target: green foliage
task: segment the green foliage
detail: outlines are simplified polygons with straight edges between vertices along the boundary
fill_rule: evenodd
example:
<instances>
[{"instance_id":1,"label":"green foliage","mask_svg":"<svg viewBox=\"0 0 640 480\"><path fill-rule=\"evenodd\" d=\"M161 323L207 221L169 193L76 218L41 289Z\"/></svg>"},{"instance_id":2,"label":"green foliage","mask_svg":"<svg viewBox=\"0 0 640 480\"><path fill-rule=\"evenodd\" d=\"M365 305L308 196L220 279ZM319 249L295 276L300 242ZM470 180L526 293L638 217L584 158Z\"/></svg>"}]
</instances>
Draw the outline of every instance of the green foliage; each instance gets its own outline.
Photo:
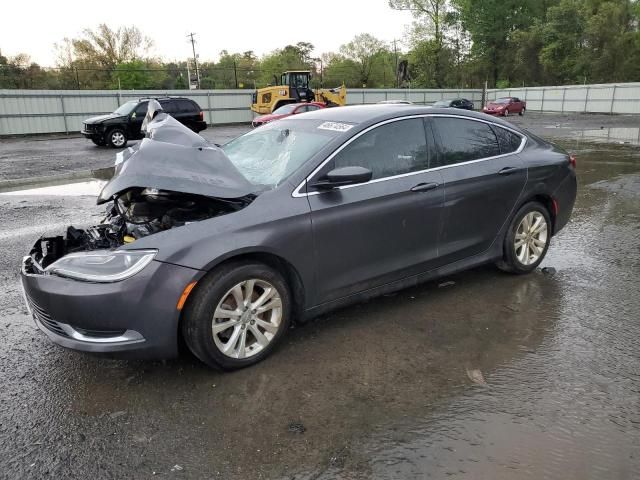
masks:
<instances>
[{"instance_id":1,"label":"green foliage","mask_svg":"<svg viewBox=\"0 0 640 480\"><path fill-rule=\"evenodd\" d=\"M341 46L337 52L314 53L314 46L308 42L298 42L273 51L259 58L251 51L233 53L223 49L217 62L204 62L199 65L201 88L259 88L279 81L280 74L287 70L311 70L313 87L335 87L344 83L349 87L439 87L460 88L481 87L486 80L490 86L511 86L640 81L640 0L388 0L389 8L411 11L414 20L400 41L389 45L367 33L360 34ZM111 28L103 24L93 30L85 29L79 38L65 39L57 46L58 68L45 69L32 62L25 53L12 57L0 56L0 88L90 88L95 89L122 88L177 89L188 88L187 61L164 63L147 55L151 42L135 27ZM397 79L397 64L408 60L409 78Z\"/></svg>"}]
</instances>

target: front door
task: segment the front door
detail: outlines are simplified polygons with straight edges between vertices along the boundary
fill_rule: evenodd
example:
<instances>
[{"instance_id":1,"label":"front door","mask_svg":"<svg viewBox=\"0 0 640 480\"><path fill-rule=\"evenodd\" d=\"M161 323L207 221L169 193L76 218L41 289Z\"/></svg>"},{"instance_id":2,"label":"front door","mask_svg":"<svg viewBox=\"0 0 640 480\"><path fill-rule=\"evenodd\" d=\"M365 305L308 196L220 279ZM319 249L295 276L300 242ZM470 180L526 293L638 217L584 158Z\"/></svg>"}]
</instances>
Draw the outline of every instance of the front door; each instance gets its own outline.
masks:
<instances>
[{"instance_id":1,"label":"front door","mask_svg":"<svg viewBox=\"0 0 640 480\"><path fill-rule=\"evenodd\" d=\"M395 120L376 127L357 137L334 156L308 184L307 189L311 212L318 288L312 301L317 305L429 270L437 261L441 208L444 200L441 173L427 171L432 155L433 140L427 141L423 118ZM340 188L326 192L314 191L311 185L330 170L346 166L362 166L373 171L373 179L367 183Z\"/></svg>"}]
</instances>

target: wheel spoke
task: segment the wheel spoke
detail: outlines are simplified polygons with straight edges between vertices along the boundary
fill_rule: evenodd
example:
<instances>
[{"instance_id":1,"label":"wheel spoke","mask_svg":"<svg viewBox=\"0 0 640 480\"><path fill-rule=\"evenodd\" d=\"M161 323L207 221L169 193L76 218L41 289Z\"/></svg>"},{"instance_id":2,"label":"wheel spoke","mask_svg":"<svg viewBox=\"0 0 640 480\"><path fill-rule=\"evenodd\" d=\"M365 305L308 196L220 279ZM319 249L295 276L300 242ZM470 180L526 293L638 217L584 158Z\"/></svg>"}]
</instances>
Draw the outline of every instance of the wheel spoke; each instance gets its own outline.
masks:
<instances>
[{"instance_id":1,"label":"wheel spoke","mask_svg":"<svg viewBox=\"0 0 640 480\"><path fill-rule=\"evenodd\" d=\"M538 238L533 238L532 240L534 244L538 247L544 248L546 244L546 241Z\"/></svg>"},{"instance_id":2,"label":"wheel spoke","mask_svg":"<svg viewBox=\"0 0 640 480\"><path fill-rule=\"evenodd\" d=\"M239 325L235 325L233 333L227 342L223 344L223 353L224 353L230 356L234 356L235 347L237 343L242 330Z\"/></svg>"},{"instance_id":3,"label":"wheel spoke","mask_svg":"<svg viewBox=\"0 0 640 480\"><path fill-rule=\"evenodd\" d=\"M275 335L277 332L279 327L278 326L266 321L260 319L256 319L256 325L263 328L265 331Z\"/></svg>"},{"instance_id":4,"label":"wheel spoke","mask_svg":"<svg viewBox=\"0 0 640 480\"><path fill-rule=\"evenodd\" d=\"M244 358L245 356L246 342L247 330L246 328L241 330L240 336L238 342L238 346L235 352L236 359L237 358Z\"/></svg>"},{"instance_id":5,"label":"wheel spoke","mask_svg":"<svg viewBox=\"0 0 640 480\"><path fill-rule=\"evenodd\" d=\"M523 244L519 252L515 251L518 259L521 263L525 263L525 258L527 254L528 250L528 244L524 243L526 244Z\"/></svg>"},{"instance_id":6,"label":"wheel spoke","mask_svg":"<svg viewBox=\"0 0 640 480\"><path fill-rule=\"evenodd\" d=\"M534 233L538 230L541 224L544 220L545 219L541 216L537 217L534 216L534 222L533 224L530 228L530 230Z\"/></svg>"},{"instance_id":7,"label":"wheel spoke","mask_svg":"<svg viewBox=\"0 0 640 480\"><path fill-rule=\"evenodd\" d=\"M239 320L235 319L231 320L229 320L225 322L215 323L213 323L212 327L212 331L214 335L216 335L226 330L231 327L235 326L239 324Z\"/></svg>"},{"instance_id":8,"label":"wheel spoke","mask_svg":"<svg viewBox=\"0 0 640 480\"><path fill-rule=\"evenodd\" d=\"M261 332L257 326L258 325L250 325L250 329L256 340L261 347L265 347L269 344L270 340Z\"/></svg>"},{"instance_id":9,"label":"wheel spoke","mask_svg":"<svg viewBox=\"0 0 640 480\"><path fill-rule=\"evenodd\" d=\"M534 234L538 236L543 233L546 233L547 229L547 227L546 222L544 222L536 228L533 232Z\"/></svg>"},{"instance_id":10,"label":"wheel spoke","mask_svg":"<svg viewBox=\"0 0 640 480\"><path fill-rule=\"evenodd\" d=\"M266 301L270 299L277 293L275 289L273 288L266 288L262 294L256 301L252 303L252 308L255 309L263 305Z\"/></svg>"},{"instance_id":11,"label":"wheel spoke","mask_svg":"<svg viewBox=\"0 0 640 480\"><path fill-rule=\"evenodd\" d=\"M256 309L256 313L258 314L263 313L276 308L280 308L282 305L281 299L279 298L273 298L267 303Z\"/></svg>"},{"instance_id":12,"label":"wheel spoke","mask_svg":"<svg viewBox=\"0 0 640 480\"><path fill-rule=\"evenodd\" d=\"M215 318L222 319L226 318L233 319L239 319L242 313L237 310L229 310L222 307L224 306L221 306L216 309L214 316Z\"/></svg>"},{"instance_id":13,"label":"wheel spoke","mask_svg":"<svg viewBox=\"0 0 640 480\"><path fill-rule=\"evenodd\" d=\"M245 305L250 305L252 300L253 292L254 292L255 280L251 279L253 280L249 280L244 283L244 301Z\"/></svg>"},{"instance_id":14,"label":"wheel spoke","mask_svg":"<svg viewBox=\"0 0 640 480\"><path fill-rule=\"evenodd\" d=\"M244 301L242 288L240 283L231 290L231 294L232 294L236 302L236 308L240 309L240 308L244 307Z\"/></svg>"}]
</instances>

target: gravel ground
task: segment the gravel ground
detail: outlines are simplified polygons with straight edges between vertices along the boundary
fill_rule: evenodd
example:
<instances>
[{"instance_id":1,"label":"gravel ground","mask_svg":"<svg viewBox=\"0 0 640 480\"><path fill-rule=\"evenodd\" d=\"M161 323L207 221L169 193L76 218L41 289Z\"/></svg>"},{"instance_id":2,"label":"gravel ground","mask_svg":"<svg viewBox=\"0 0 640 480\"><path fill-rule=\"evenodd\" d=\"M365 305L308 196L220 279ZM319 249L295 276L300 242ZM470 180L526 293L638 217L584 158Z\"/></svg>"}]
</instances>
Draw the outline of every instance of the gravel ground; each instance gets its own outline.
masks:
<instances>
[{"instance_id":1,"label":"gravel ground","mask_svg":"<svg viewBox=\"0 0 640 480\"><path fill-rule=\"evenodd\" d=\"M489 267L473 270L332 313L291 331L285 343L275 354L257 366L230 374L213 373L188 354L169 362L140 362L109 360L68 351L51 344L26 314L18 286L17 264L39 234L65 225L95 223L102 211L93 197L71 187L0 195L0 465L0 479L96 478L347 479L451 478L498 479L640 479L640 351L636 340L640 333L640 246L640 148L632 140L640 122L632 117L528 115L511 119L540 135L554 139L577 155L580 189L571 223L554 239L543 266L555 269L524 276L504 275ZM50 159L71 159L64 169L110 166L114 151L98 149L81 139L57 140L19 139L0 143L1 170L18 178L17 165L32 165L27 175L47 174ZM242 132L242 127L229 127L229 136ZM84 153L71 156L72 143Z\"/></svg>"}]
</instances>

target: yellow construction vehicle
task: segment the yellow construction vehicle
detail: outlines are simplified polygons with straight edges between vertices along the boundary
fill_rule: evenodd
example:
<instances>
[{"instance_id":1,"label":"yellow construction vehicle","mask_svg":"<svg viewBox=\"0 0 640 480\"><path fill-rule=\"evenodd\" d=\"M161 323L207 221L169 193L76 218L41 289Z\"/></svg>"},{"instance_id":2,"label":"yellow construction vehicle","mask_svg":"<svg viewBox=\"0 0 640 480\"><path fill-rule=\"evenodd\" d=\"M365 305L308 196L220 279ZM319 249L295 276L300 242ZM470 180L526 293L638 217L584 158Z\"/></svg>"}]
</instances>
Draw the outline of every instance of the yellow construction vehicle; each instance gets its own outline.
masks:
<instances>
[{"instance_id":1,"label":"yellow construction vehicle","mask_svg":"<svg viewBox=\"0 0 640 480\"><path fill-rule=\"evenodd\" d=\"M268 114L283 105L291 103L310 102L320 102L325 104L329 107L334 106L344 106L346 103L346 88L344 84L340 87L332 89L320 89L312 90L309 85L310 79L310 71L286 71L281 76L279 84L259 89L254 92L251 110L259 114Z\"/></svg>"}]
</instances>

